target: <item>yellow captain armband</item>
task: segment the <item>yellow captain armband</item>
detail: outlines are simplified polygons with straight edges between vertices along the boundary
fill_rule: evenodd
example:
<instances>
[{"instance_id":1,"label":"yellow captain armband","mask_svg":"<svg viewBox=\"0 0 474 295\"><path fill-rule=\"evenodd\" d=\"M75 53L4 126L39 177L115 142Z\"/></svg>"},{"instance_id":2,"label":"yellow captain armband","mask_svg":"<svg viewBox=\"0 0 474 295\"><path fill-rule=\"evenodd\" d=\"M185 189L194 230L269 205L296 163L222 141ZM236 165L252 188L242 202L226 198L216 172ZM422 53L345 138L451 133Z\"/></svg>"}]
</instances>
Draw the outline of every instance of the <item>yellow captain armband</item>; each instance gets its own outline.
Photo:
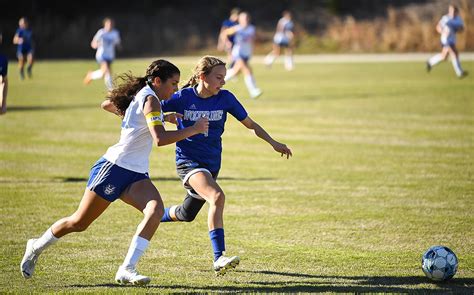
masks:
<instances>
[{"instance_id":1,"label":"yellow captain armband","mask_svg":"<svg viewBox=\"0 0 474 295\"><path fill-rule=\"evenodd\" d=\"M150 112L144 117L146 117L146 121L148 126L154 126L159 125L163 126L163 114L160 112Z\"/></svg>"}]
</instances>

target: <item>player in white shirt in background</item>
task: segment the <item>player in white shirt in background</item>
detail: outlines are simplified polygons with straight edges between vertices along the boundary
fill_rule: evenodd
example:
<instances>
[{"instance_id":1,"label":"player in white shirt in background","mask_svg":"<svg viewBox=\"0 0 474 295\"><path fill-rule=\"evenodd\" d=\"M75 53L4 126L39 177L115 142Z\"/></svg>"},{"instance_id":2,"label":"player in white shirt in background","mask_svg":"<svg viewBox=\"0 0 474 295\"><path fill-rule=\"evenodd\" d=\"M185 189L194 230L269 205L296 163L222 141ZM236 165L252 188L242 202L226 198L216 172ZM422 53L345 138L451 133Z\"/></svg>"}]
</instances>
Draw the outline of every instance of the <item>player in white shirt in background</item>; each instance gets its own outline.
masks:
<instances>
[{"instance_id":1,"label":"player in white shirt in background","mask_svg":"<svg viewBox=\"0 0 474 295\"><path fill-rule=\"evenodd\" d=\"M284 65L286 70L290 71L294 69L293 54L293 42L294 34L293 32L294 28L294 24L292 20L291 12L285 10L282 14L282 18L277 22L276 32L273 39L273 49L265 58L264 62L267 66L271 66L276 59L280 54L283 47L285 51L285 56Z\"/></svg>"},{"instance_id":2,"label":"player in white shirt in background","mask_svg":"<svg viewBox=\"0 0 474 295\"><path fill-rule=\"evenodd\" d=\"M150 283L150 278L137 272L136 265L148 246L159 225L164 212L163 202L159 192L149 177L149 158L153 145L160 146L171 144L191 136L208 131L209 123L208 118L200 118L191 126L178 130L164 130L164 123L166 119L161 109L160 100L168 100L178 89L180 71L176 66L165 60L156 60L148 68L144 77L137 77L127 74L119 76L122 83L108 93L108 99L102 103L102 108L117 115L122 118L121 136L118 143L110 147L91 169L88 183L78 208L72 215L58 220L45 231L39 238L29 239L20 266L22 276L27 279L32 277L40 254L63 237L71 233L84 231L108 208L111 203L119 199L143 213L143 219L137 227L126 256L115 277L116 282L124 284L144 285ZM176 123L176 117L172 116L170 122ZM93 268L84 271L95 272Z\"/></svg>"},{"instance_id":3,"label":"player in white shirt in background","mask_svg":"<svg viewBox=\"0 0 474 295\"><path fill-rule=\"evenodd\" d=\"M441 38L442 49L441 53L435 55L428 60L426 66L428 72L431 72L432 67L436 65L447 58L448 54L449 54L454 69L456 74L460 78L464 77L468 74L462 68L459 59L459 54L456 48L456 33L460 32L464 29L464 25L463 21L459 15L459 11L456 5L449 5L448 14L444 15L438 23L436 28L437 32L441 35L440 40Z\"/></svg>"},{"instance_id":4,"label":"player in white shirt in background","mask_svg":"<svg viewBox=\"0 0 474 295\"><path fill-rule=\"evenodd\" d=\"M106 87L109 90L113 89L113 85L111 69L111 65L115 57L115 48L120 45L121 41L119 31L115 29L113 20L109 18L105 18L103 22L103 28L99 29L97 33L95 34L91 43L91 47L96 50L96 60L100 67L97 71L89 71L84 79L84 84L89 84L93 80L101 79L103 76Z\"/></svg>"},{"instance_id":5,"label":"player in white shirt in background","mask_svg":"<svg viewBox=\"0 0 474 295\"><path fill-rule=\"evenodd\" d=\"M254 26L250 24L250 15L246 12L240 12L238 20L239 24L223 31L222 33L227 36L234 35L234 45L232 49L232 56L234 63L231 69L228 70L224 81L228 81L241 72L243 73L245 83L252 99L260 96L262 92L257 86L249 62L252 55L254 41L256 32Z\"/></svg>"}]
</instances>

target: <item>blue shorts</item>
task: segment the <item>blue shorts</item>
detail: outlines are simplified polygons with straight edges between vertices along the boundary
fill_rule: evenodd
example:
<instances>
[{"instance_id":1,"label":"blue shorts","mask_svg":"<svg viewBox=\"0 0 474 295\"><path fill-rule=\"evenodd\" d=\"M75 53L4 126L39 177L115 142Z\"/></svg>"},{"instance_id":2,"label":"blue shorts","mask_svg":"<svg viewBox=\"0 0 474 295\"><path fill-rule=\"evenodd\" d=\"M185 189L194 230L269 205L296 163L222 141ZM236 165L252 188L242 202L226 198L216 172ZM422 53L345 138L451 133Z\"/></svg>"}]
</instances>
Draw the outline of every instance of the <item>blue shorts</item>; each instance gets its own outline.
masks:
<instances>
[{"instance_id":1,"label":"blue shorts","mask_svg":"<svg viewBox=\"0 0 474 295\"><path fill-rule=\"evenodd\" d=\"M7 76L8 70L8 61L6 57L4 55L0 54L0 76L5 77Z\"/></svg>"},{"instance_id":2,"label":"blue shorts","mask_svg":"<svg viewBox=\"0 0 474 295\"><path fill-rule=\"evenodd\" d=\"M98 64L102 64L101 63L105 62L109 65L112 64L113 60L114 59L103 57L96 57L96 60Z\"/></svg>"},{"instance_id":3,"label":"blue shorts","mask_svg":"<svg viewBox=\"0 0 474 295\"><path fill-rule=\"evenodd\" d=\"M149 179L148 173L139 173L118 166L108 161L104 158L100 158L91 169L89 179L86 187L106 200L112 202L118 199L122 193L127 187L135 182L145 179Z\"/></svg>"},{"instance_id":4,"label":"blue shorts","mask_svg":"<svg viewBox=\"0 0 474 295\"><path fill-rule=\"evenodd\" d=\"M21 48L17 48L17 58L20 58L28 55L29 54L33 54L34 52L33 48L29 46L25 46Z\"/></svg>"},{"instance_id":5,"label":"blue shorts","mask_svg":"<svg viewBox=\"0 0 474 295\"><path fill-rule=\"evenodd\" d=\"M200 198L196 191L189 185L188 181L191 176L196 173L201 172L207 173L211 175L215 181L217 179L219 171L213 172L208 170L205 166L198 163L192 160L179 160L176 164L177 173L183 183L184 188L187 189L188 193L192 196Z\"/></svg>"}]
</instances>

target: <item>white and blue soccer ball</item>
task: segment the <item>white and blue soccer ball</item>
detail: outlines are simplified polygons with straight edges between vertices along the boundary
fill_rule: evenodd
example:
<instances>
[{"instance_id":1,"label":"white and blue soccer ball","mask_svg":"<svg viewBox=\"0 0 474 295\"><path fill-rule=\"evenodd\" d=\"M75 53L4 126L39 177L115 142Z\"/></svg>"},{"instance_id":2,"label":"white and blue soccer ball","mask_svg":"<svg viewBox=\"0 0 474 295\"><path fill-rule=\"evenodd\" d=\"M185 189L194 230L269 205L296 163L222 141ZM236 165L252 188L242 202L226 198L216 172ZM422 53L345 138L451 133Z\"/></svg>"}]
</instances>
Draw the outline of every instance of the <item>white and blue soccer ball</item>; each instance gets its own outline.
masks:
<instances>
[{"instance_id":1,"label":"white and blue soccer ball","mask_svg":"<svg viewBox=\"0 0 474 295\"><path fill-rule=\"evenodd\" d=\"M457 257L453 251L447 247L443 246L432 246L426 251L422 257L422 269L426 276L432 280L437 281L443 281L451 279L455 274L457 270L458 266L458 261Z\"/></svg>"}]
</instances>

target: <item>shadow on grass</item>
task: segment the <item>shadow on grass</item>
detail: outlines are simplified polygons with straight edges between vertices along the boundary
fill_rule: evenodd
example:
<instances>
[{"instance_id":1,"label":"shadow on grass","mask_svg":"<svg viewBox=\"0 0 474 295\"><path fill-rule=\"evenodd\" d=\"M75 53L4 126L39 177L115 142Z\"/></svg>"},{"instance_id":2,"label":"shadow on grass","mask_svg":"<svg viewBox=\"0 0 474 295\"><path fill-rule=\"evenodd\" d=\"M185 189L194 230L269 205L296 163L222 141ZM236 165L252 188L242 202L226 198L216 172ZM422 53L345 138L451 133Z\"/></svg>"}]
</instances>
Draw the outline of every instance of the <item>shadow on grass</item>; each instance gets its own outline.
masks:
<instances>
[{"instance_id":1,"label":"shadow on grass","mask_svg":"<svg viewBox=\"0 0 474 295\"><path fill-rule=\"evenodd\" d=\"M67 105L54 105L32 106L8 106L8 112L16 112L33 111L37 111L58 110L66 110L77 109L96 108L100 108L100 104L98 103L96 104L89 104Z\"/></svg>"},{"instance_id":2,"label":"shadow on grass","mask_svg":"<svg viewBox=\"0 0 474 295\"><path fill-rule=\"evenodd\" d=\"M269 271L250 271L240 270L235 272L262 274L274 276L289 277L294 278L291 280L280 279L282 280L254 281L242 282L242 286L203 286L181 285L171 285L159 284L142 287L149 290L163 291L169 289L178 291L187 290L186 292L238 292L289 293L306 292L363 293L413 293L456 294L472 294L474 286L474 278L467 278L453 279L447 282L435 283L422 276L395 277L393 276L377 276L373 277L365 276L330 276L283 272ZM102 287L113 288L122 288L127 286L115 284L98 284L96 285L70 285L69 288L98 288ZM426 287L421 285L432 284L436 284L436 289Z\"/></svg>"}]
</instances>

